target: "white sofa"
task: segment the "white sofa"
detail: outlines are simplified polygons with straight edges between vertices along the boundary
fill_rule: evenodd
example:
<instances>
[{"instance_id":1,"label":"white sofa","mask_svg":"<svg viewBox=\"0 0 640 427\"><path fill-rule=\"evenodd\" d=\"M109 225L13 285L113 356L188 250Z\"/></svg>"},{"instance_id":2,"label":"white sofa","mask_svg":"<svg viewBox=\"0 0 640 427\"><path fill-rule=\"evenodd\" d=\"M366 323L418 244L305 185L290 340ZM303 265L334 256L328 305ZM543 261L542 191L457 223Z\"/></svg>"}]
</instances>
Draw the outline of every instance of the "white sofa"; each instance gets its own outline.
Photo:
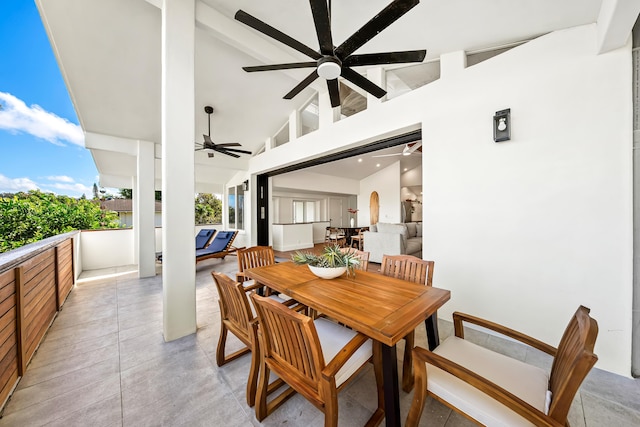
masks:
<instances>
[{"instance_id":1,"label":"white sofa","mask_svg":"<svg viewBox=\"0 0 640 427\"><path fill-rule=\"evenodd\" d=\"M411 222L409 223L380 223L372 225L369 231L363 232L364 244L364 250L370 253L369 261L381 264L383 255L397 255L404 254L422 257L422 223Z\"/></svg>"}]
</instances>

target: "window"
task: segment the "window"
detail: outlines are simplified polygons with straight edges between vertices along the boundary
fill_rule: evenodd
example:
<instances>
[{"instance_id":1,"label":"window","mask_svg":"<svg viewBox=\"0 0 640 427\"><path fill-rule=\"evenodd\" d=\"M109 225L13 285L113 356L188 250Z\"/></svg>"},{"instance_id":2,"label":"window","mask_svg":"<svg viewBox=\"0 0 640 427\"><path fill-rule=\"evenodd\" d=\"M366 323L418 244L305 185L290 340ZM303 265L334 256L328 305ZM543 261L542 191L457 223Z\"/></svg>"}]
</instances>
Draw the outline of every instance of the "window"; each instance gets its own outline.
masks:
<instances>
[{"instance_id":1,"label":"window","mask_svg":"<svg viewBox=\"0 0 640 427\"><path fill-rule=\"evenodd\" d=\"M228 201L228 215L229 227L244 231L244 204L245 200L243 186L239 184L238 186L229 188Z\"/></svg>"},{"instance_id":2,"label":"window","mask_svg":"<svg viewBox=\"0 0 640 427\"><path fill-rule=\"evenodd\" d=\"M280 146L289 142L289 122L287 121L274 137L274 146L276 147Z\"/></svg>"},{"instance_id":3,"label":"window","mask_svg":"<svg viewBox=\"0 0 640 427\"><path fill-rule=\"evenodd\" d=\"M311 201L293 200L293 222L296 223L311 222L315 221L315 215L316 201Z\"/></svg>"},{"instance_id":4,"label":"window","mask_svg":"<svg viewBox=\"0 0 640 427\"><path fill-rule=\"evenodd\" d=\"M304 108L300 111L301 129L301 135L305 135L319 129L319 115L318 96L316 93Z\"/></svg>"}]
</instances>

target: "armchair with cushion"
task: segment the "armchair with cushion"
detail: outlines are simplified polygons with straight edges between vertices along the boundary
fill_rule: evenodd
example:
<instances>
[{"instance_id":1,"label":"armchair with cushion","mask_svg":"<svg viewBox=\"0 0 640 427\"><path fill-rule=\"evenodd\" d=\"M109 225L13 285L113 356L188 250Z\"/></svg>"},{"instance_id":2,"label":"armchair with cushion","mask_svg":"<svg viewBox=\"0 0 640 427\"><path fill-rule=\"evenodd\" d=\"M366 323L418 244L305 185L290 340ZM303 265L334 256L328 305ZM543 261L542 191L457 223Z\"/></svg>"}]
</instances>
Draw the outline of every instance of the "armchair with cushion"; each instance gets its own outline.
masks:
<instances>
[{"instance_id":1,"label":"armchair with cushion","mask_svg":"<svg viewBox=\"0 0 640 427\"><path fill-rule=\"evenodd\" d=\"M419 347L414 348L415 392L406 425L414 427L418 425L427 395L430 395L478 424L493 426L566 426L569 409L580 385L597 360L593 350L598 331L597 321L589 316L589 308L580 306L569 322L557 348L514 330L486 320L460 313L454 313L454 323L455 335L448 338L432 352ZM479 346L464 339L463 321L490 329L553 356L553 362L550 373L543 369Z\"/></svg>"}]
</instances>

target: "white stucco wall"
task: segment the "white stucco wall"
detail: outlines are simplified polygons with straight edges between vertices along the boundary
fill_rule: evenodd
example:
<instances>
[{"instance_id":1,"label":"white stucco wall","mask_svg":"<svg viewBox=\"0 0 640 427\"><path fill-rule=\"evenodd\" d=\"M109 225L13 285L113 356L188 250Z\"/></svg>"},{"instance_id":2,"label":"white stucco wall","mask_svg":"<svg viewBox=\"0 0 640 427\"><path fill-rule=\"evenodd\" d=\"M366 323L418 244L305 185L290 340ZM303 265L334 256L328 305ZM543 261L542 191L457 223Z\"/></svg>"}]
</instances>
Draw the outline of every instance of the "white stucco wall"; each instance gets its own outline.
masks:
<instances>
[{"instance_id":1,"label":"white stucco wall","mask_svg":"<svg viewBox=\"0 0 640 427\"><path fill-rule=\"evenodd\" d=\"M424 258L435 260L434 285L452 290L452 298L438 313L448 320L454 310L465 311L504 323L556 346L567 321L580 303L589 307L600 325L596 351L600 359L596 367L624 375L630 376L632 272L631 53L630 46L596 56L596 26L592 25L548 34L494 58L451 75L442 74L442 79L303 137L251 159L250 168L253 174L339 149L363 144L422 126L423 138L423 182ZM496 111L511 107L513 140L497 144L492 141L492 116ZM359 224L368 223L368 198L359 197Z\"/></svg>"},{"instance_id":2,"label":"white stucco wall","mask_svg":"<svg viewBox=\"0 0 640 427\"><path fill-rule=\"evenodd\" d=\"M379 222L396 223L401 221L401 195L400 172L400 162L398 161L361 181L358 200L358 221L357 226L366 226L370 225L370 196L373 191L377 191L379 198Z\"/></svg>"},{"instance_id":3,"label":"white stucco wall","mask_svg":"<svg viewBox=\"0 0 640 427\"><path fill-rule=\"evenodd\" d=\"M109 230L100 230L82 231L80 235L80 252L82 261L81 264L83 271L93 270L111 267L129 265L135 264L134 257L134 236L133 229L111 229Z\"/></svg>"}]
</instances>

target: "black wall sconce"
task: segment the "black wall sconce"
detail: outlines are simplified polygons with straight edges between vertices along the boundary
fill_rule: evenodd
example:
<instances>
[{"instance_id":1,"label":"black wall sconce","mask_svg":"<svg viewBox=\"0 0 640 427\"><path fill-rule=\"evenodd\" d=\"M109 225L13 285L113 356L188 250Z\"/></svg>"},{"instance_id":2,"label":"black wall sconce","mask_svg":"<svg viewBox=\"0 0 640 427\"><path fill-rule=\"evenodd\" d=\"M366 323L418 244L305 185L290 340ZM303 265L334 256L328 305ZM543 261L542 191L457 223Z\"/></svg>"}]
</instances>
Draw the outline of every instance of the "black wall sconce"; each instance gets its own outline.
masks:
<instances>
[{"instance_id":1,"label":"black wall sconce","mask_svg":"<svg viewBox=\"0 0 640 427\"><path fill-rule=\"evenodd\" d=\"M249 181L247 180L245 180L242 185L243 191L248 191L249 187Z\"/></svg>"},{"instance_id":2,"label":"black wall sconce","mask_svg":"<svg viewBox=\"0 0 640 427\"><path fill-rule=\"evenodd\" d=\"M506 110L497 111L493 117L493 133L494 141L498 142L510 140L510 109L504 109Z\"/></svg>"}]
</instances>

